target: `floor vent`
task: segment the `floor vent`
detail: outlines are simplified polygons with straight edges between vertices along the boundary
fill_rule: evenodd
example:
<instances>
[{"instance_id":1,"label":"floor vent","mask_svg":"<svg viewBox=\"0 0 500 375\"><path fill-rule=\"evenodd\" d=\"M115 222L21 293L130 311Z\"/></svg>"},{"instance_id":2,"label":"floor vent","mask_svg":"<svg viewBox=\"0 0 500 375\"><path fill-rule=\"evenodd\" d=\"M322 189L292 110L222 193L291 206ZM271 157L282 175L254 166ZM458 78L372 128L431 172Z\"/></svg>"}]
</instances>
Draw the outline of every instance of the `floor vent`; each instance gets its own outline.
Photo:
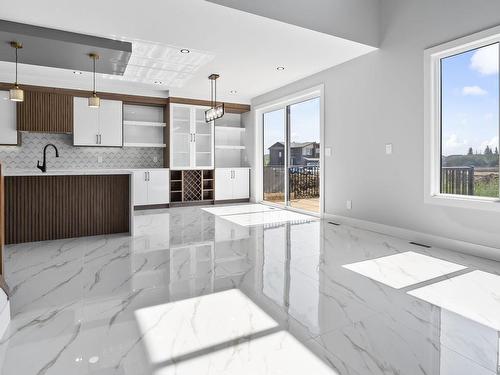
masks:
<instances>
[{"instance_id":1,"label":"floor vent","mask_svg":"<svg viewBox=\"0 0 500 375\"><path fill-rule=\"evenodd\" d=\"M336 226L340 226L340 224L338 223L332 222L328 222L328 223Z\"/></svg>"},{"instance_id":2,"label":"floor vent","mask_svg":"<svg viewBox=\"0 0 500 375\"><path fill-rule=\"evenodd\" d=\"M410 244L421 247L427 248L431 248L431 246L415 242L409 242Z\"/></svg>"}]
</instances>

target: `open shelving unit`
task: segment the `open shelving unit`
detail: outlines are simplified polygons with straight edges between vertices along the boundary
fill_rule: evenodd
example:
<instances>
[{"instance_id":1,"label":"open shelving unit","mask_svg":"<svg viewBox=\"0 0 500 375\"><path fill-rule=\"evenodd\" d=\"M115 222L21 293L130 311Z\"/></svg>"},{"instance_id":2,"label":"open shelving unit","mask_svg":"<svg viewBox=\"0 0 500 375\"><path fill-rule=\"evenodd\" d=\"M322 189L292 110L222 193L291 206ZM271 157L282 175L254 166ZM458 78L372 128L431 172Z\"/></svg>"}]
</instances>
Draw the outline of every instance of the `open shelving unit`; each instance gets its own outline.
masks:
<instances>
[{"instance_id":1,"label":"open shelving unit","mask_svg":"<svg viewBox=\"0 0 500 375\"><path fill-rule=\"evenodd\" d=\"M165 148L164 135L164 130L166 126L164 119L164 108L160 106L134 105L129 104L123 104L123 125L124 147L148 147Z\"/></svg>"},{"instance_id":2,"label":"open shelving unit","mask_svg":"<svg viewBox=\"0 0 500 375\"><path fill-rule=\"evenodd\" d=\"M215 165L219 168L236 167L243 166L244 164L246 152L245 139L246 129L242 126L241 115L234 113L226 113L223 117L215 121Z\"/></svg>"}]
</instances>

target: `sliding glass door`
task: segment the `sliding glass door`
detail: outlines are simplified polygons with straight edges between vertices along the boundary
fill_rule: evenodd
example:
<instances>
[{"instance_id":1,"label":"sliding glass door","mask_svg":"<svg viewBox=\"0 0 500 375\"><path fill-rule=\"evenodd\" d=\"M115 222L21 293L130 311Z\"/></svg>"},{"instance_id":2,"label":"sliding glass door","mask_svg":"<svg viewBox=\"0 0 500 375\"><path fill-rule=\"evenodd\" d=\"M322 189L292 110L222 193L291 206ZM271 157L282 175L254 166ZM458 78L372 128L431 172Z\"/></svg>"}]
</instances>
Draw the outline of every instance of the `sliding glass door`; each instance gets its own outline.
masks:
<instances>
[{"instance_id":1,"label":"sliding glass door","mask_svg":"<svg viewBox=\"0 0 500 375\"><path fill-rule=\"evenodd\" d=\"M315 213L320 213L320 97L292 104L271 112L263 113L263 158L264 162L263 175L263 195L264 201L275 203Z\"/></svg>"},{"instance_id":2,"label":"sliding glass door","mask_svg":"<svg viewBox=\"0 0 500 375\"><path fill-rule=\"evenodd\" d=\"M280 204L286 204L285 193L285 170L286 153L285 146L286 142L285 125L285 109L278 109L278 110L270 112L264 114L263 125L264 144L263 167L264 188L263 195L264 201Z\"/></svg>"}]
</instances>

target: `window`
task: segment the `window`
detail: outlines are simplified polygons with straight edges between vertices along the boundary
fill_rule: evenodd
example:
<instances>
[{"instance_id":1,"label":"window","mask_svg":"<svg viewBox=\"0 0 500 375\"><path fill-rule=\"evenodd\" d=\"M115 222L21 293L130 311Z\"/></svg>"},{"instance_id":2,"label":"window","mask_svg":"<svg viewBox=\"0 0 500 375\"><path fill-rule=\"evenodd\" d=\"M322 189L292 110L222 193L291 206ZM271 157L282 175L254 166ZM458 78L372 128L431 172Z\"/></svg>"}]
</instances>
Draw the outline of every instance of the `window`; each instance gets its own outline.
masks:
<instances>
[{"instance_id":1,"label":"window","mask_svg":"<svg viewBox=\"0 0 500 375\"><path fill-rule=\"evenodd\" d=\"M426 51L426 79L427 83L426 118L428 129L426 136L426 156L430 159L426 166L426 176L429 180L426 193L427 198L454 201L473 201L477 203L497 203L494 209L499 209L500 191L499 175L500 93L500 78L499 74L500 58L500 28L494 32L485 32L440 46Z\"/></svg>"}]
</instances>

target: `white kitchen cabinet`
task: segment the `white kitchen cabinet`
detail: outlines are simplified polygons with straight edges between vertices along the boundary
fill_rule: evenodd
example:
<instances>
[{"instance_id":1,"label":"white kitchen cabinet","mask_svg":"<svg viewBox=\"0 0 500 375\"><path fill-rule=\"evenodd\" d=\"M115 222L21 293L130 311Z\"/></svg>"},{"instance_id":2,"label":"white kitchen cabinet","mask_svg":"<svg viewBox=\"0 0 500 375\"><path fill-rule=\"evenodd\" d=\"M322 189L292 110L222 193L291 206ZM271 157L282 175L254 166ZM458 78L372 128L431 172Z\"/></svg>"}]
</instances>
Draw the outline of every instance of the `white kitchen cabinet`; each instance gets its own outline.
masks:
<instances>
[{"instance_id":1,"label":"white kitchen cabinet","mask_svg":"<svg viewBox=\"0 0 500 375\"><path fill-rule=\"evenodd\" d=\"M88 107L88 98L74 97L74 114L73 145L78 146L122 147L122 134L123 130L122 117L122 102L113 100L101 100L99 108L92 108Z\"/></svg>"},{"instance_id":2,"label":"white kitchen cabinet","mask_svg":"<svg viewBox=\"0 0 500 375\"><path fill-rule=\"evenodd\" d=\"M99 122L100 146L110 146L121 147L123 143L123 139L122 135L123 129L123 122L122 120L123 112L122 108L123 106L121 101L111 100L102 100L98 110L99 114Z\"/></svg>"},{"instance_id":3,"label":"white kitchen cabinet","mask_svg":"<svg viewBox=\"0 0 500 375\"><path fill-rule=\"evenodd\" d=\"M215 168L215 200L247 199L249 198L249 168Z\"/></svg>"},{"instance_id":4,"label":"white kitchen cabinet","mask_svg":"<svg viewBox=\"0 0 500 375\"><path fill-rule=\"evenodd\" d=\"M170 167L174 170L197 169L214 169L214 123L205 123L204 112L208 107L195 106L178 104L172 104L170 112Z\"/></svg>"},{"instance_id":5,"label":"white kitchen cabinet","mask_svg":"<svg viewBox=\"0 0 500 375\"><path fill-rule=\"evenodd\" d=\"M146 205L165 204L169 203L169 169L160 169L158 170L139 170L133 172L134 191L133 195L134 199L134 205Z\"/></svg>"},{"instance_id":6,"label":"white kitchen cabinet","mask_svg":"<svg viewBox=\"0 0 500 375\"><path fill-rule=\"evenodd\" d=\"M148 172L148 204L158 204L169 203L169 170L152 170Z\"/></svg>"},{"instance_id":7,"label":"white kitchen cabinet","mask_svg":"<svg viewBox=\"0 0 500 375\"><path fill-rule=\"evenodd\" d=\"M18 145L18 132L16 126L16 103L9 100L9 91L0 91L0 145Z\"/></svg>"}]
</instances>

